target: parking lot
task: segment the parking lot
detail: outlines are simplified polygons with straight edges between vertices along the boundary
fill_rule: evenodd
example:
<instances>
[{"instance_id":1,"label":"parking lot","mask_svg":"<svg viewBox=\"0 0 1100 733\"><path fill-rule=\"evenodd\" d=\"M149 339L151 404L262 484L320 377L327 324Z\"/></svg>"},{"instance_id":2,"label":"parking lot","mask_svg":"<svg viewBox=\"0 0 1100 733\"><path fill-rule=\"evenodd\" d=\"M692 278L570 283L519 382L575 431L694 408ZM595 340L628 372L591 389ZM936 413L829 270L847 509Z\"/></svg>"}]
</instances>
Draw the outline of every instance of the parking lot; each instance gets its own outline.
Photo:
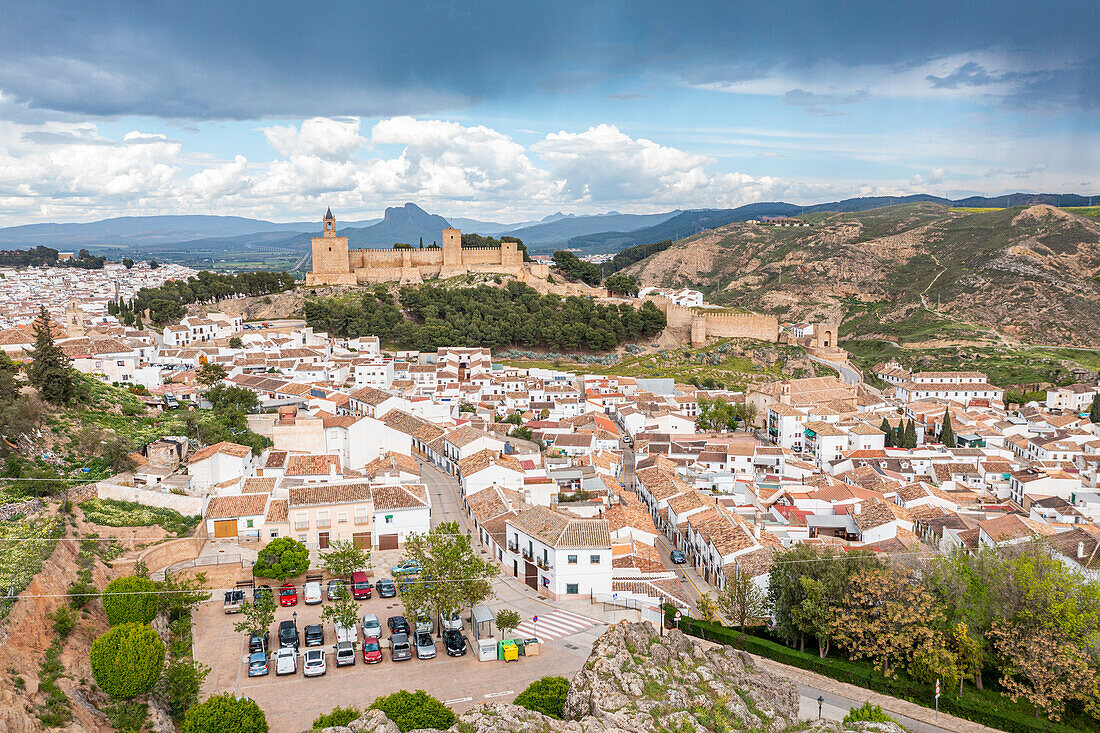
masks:
<instances>
[{"instance_id":1,"label":"parking lot","mask_svg":"<svg viewBox=\"0 0 1100 733\"><path fill-rule=\"evenodd\" d=\"M502 661L478 662L466 610L463 627L470 651L463 657L447 657L441 640L436 639L436 658L395 662L390 659L386 621L390 616L406 614L400 597L380 600L374 593L371 599L359 601L360 614L375 613L383 628L382 638L383 662L369 665L362 661L361 644L357 643L356 665L337 668L333 656L334 632L331 624L324 622L327 671L323 677L304 678L300 658L296 674L276 677L273 664L267 677L247 677L247 636L232 629L242 616L223 612L220 597L198 607L194 615L194 652L196 659L212 668L203 689L206 693L230 691L255 700L266 713L272 733L295 733L309 729L316 716L338 706L368 706L376 697L400 690L422 689L449 704L457 713L482 701L509 701L532 681L547 675L572 676L581 668L602 625L565 637L540 644L540 654L508 663ZM297 606L278 609L270 632L272 647L278 648L277 631L279 622L294 618L304 643L305 625L321 622L321 605L304 606L300 594Z\"/></svg>"}]
</instances>

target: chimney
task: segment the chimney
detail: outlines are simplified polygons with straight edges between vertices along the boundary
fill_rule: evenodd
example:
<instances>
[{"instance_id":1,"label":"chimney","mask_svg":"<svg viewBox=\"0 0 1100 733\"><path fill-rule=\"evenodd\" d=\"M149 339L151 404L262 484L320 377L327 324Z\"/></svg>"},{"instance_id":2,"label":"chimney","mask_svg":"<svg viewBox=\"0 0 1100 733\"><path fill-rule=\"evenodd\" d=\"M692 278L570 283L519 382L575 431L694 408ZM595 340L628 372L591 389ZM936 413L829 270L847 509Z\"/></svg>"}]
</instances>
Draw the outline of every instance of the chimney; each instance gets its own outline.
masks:
<instances>
[{"instance_id":1,"label":"chimney","mask_svg":"<svg viewBox=\"0 0 1100 733\"><path fill-rule=\"evenodd\" d=\"M1085 559L1085 543L1079 540L1077 548L1077 559Z\"/></svg>"},{"instance_id":2,"label":"chimney","mask_svg":"<svg viewBox=\"0 0 1100 733\"><path fill-rule=\"evenodd\" d=\"M339 478L341 475L338 464L335 461L330 464L330 477L334 479Z\"/></svg>"}]
</instances>

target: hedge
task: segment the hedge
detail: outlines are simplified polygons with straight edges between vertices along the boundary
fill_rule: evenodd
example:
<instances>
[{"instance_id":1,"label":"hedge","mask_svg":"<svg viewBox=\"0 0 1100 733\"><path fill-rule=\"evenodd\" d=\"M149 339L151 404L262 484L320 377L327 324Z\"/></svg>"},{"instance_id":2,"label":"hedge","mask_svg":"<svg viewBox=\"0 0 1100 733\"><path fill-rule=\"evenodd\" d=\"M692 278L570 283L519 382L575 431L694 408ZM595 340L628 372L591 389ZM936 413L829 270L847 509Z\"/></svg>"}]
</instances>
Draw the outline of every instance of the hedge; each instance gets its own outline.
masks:
<instances>
[{"instance_id":1,"label":"hedge","mask_svg":"<svg viewBox=\"0 0 1100 733\"><path fill-rule=\"evenodd\" d=\"M102 596L102 603L108 623L112 626L129 623L149 624L155 617L158 609L156 588L153 582L147 578L136 576L124 576L112 580L107 586Z\"/></svg>"},{"instance_id":2,"label":"hedge","mask_svg":"<svg viewBox=\"0 0 1100 733\"><path fill-rule=\"evenodd\" d=\"M563 719L563 709L570 685L569 679L558 676L551 676L542 678L533 682L515 698L514 704L559 720Z\"/></svg>"},{"instance_id":3,"label":"hedge","mask_svg":"<svg viewBox=\"0 0 1100 733\"><path fill-rule=\"evenodd\" d=\"M833 679L931 708L935 705L934 691L930 686L918 683L904 677L884 677L870 665L866 664L801 652L770 640L747 634L743 635L736 630L683 615L679 623L680 631L707 640L733 646L753 654L829 677ZM947 713L1011 733L1077 733L1095 728L1079 728L1040 718L1030 717L1008 707L1009 701L993 691L984 691L985 700L977 701L959 697L956 691L944 690L940 697L939 709Z\"/></svg>"},{"instance_id":4,"label":"hedge","mask_svg":"<svg viewBox=\"0 0 1100 733\"><path fill-rule=\"evenodd\" d=\"M90 651L90 664L95 681L105 693L117 699L128 699L149 691L161 676L165 655L165 646L155 631L147 625L138 623L128 623L113 627L94 641Z\"/></svg>"},{"instance_id":5,"label":"hedge","mask_svg":"<svg viewBox=\"0 0 1100 733\"><path fill-rule=\"evenodd\" d=\"M453 711L436 698L432 697L422 690L418 690L414 693L403 690L377 699L371 704L370 709L379 709L395 724L402 733L416 729L433 729L444 730L454 725L456 718Z\"/></svg>"},{"instance_id":6,"label":"hedge","mask_svg":"<svg viewBox=\"0 0 1100 733\"><path fill-rule=\"evenodd\" d=\"M212 696L202 703L194 706L187 712L180 728L180 733L268 733L268 725L264 713L252 699L235 697L231 692Z\"/></svg>"}]
</instances>

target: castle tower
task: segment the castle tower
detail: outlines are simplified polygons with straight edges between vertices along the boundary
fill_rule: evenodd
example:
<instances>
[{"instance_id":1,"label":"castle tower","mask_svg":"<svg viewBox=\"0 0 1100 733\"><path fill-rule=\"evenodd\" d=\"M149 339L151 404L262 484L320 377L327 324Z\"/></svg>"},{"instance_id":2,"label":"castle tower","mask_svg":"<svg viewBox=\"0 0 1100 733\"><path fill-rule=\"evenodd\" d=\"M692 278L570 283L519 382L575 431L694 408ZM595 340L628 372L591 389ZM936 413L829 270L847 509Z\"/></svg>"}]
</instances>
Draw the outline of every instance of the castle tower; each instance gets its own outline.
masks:
<instances>
[{"instance_id":1,"label":"castle tower","mask_svg":"<svg viewBox=\"0 0 1100 733\"><path fill-rule=\"evenodd\" d=\"M442 230L442 240L441 245L443 253L443 267L462 265L462 255L461 232L455 228L446 228Z\"/></svg>"},{"instance_id":2,"label":"castle tower","mask_svg":"<svg viewBox=\"0 0 1100 733\"><path fill-rule=\"evenodd\" d=\"M322 236L312 238L312 270L307 276L307 285L326 284L356 284L356 279L350 268L349 253L349 241L347 237L336 236L336 219L329 208L323 219L323 229Z\"/></svg>"}]
</instances>

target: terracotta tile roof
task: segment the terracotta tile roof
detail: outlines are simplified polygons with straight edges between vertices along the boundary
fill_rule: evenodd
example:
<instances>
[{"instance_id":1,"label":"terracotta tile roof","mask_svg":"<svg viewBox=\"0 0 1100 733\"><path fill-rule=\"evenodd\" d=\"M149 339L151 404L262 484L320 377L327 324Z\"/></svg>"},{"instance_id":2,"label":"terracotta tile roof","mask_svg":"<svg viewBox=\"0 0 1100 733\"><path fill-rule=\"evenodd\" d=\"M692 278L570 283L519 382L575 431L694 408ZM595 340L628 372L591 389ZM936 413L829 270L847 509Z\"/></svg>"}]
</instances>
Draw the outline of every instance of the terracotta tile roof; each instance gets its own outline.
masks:
<instances>
[{"instance_id":1,"label":"terracotta tile roof","mask_svg":"<svg viewBox=\"0 0 1100 733\"><path fill-rule=\"evenodd\" d=\"M275 487L277 479L274 477L251 477L244 480L241 490L242 493L271 493Z\"/></svg>"},{"instance_id":2,"label":"terracotta tile roof","mask_svg":"<svg viewBox=\"0 0 1100 733\"><path fill-rule=\"evenodd\" d=\"M284 499L274 499L269 502L267 514L265 520L266 523L284 523L288 522L288 500Z\"/></svg>"},{"instance_id":3,"label":"terracotta tile roof","mask_svg":"<svg viewBox=\"0 0 1100 733\"><path fill-rule=\"evenodd\" d=\"M330 483L312 484L289 489L289 502L291 506L305 506L329 504L342 504L367 502L372 500L372 492L369 483L357 483L335 484Z\"/></svg>"},{"instance_id":4,"label":"terracotta tile roof","mask_svg":"<svg viewBox=\"0 0 1100 733\"><path fill-rule=\"evenodd\" d=\"M611 545L608 521L601 519L591 519L573 518L545 507L538 506L522 511L510 520L509 524L538 539L548 546L563 549L609 549Z\"/></svg>"},{"instance_id":5,"label":"terracotta tile roof","mask_svg":"<svg viewBox=\"0 0 1100 733\"><path fill-rule=\"evenodd\" d=\"M409 484L405 485L376 485L372 487L375 511L404 509L429 506L426 486L422 484Z\"/></svg>"},{"instance_id":6,"label":"terracotta tile roof","mask_svg":"<svg viewBox=\"0 0 1100 733\"><path fill-rule=\"evenodd\" d=\"M441 428L423 419L406 412L394 409L388 412L379 419L392 429L409 435L424 443L429 443L443 435L445 431Z\"/></svg>"},{"instance_id":7,"label":"terracotta tile roof","mask_svg":"<svg viewBox=\"0 0 1100 733\"><path fill-rule=\"evenodd\" d=\"M216 444L209 446L198 451L190 457L189 464L193 464L206 459L218 453L223 453L235 457L242 458L251 454L251 449L250 447L223 441Z\"/></svg>"},{"instance_id":8,"label":"terracotta tile roof","mask_svg":"<svg viewBox=\"0 0 1100 733\"><path fill-rule=\"evenodd\" d=\"M853 515L853 519L858 528L863 532L885 525L898 519L888 503L880 501L864 502L862 509L858 514Z\"/></svg>"},{"instance_id":9,"label":"terracotta tile roof","mask_svg":"<svg viewBox=\"0 0 1100 733\"><path fill-rule=\"evenodd\" d=\"M658 580L627 578L612 578L612 591L641 595L653 598L664 598L681 608L689 608L690 606L684 595L679 579L662 579Z\"/></svg>"},{"instance_id":10,"label":"terracotta tile roof","mask_svg":"<svg viewBox=\"0 0 1100 733\"><path fill-rule=\"evenodd\" d=\"M285 474L289 476L330 475L331 469L335 468L338 475L342 475L341 461L339 456L330 454L311 455L291 455L287 457Z\"/></svg>"},{"instance_id":11,"label":"terracotta tile roof","mask_svg":"<svg viewBox=\"0 0 1100 733\"><path fill-rule=\"evenodd\" d=\"M215 496L210 499L205 515L207 519L224 519L263 515L269 498L267 494L247 494L228 496Z\"/></svg>"},{"instance_id":12,"label":"terracotta tile roof","mask_svg":"<svg viewBox=\"0 0 1100 733\"><path fill-rule=\"evenodd\" d=\"M420 476L420 467L411 456L391 451L380 456L365 466L362 470L362 474L368 478L372 478L377 474L388 471L395 471Z\"/></svg>"},{"instance_id":13,"label":"terracotta tile roof","mask_svg":"<svg viewBox=\"0 0 1100 733\"><path fill-rule=\"evenodd\" d=\"M486 449L477 452L459 461L458 466L463 477L468 477L488 468L494 465L523 474L523 469L520 463L511 457L498 454L494 451Z\"/></svg>"},{"instance_id":14,"label":"terracotta tile roof","mask_svg":"<svg viewBox=\"0 0 1100 733\"><path fill-rule=\"evenodd\" d=\"M263 468L282 468L285 466L287 457L287 451L283 450L271 450L268 454Z\"/></svg>"},{"instance_id":15,"label":"terracotta tile roof","mask_svg":"<svg viewBox=\"0 0 1100 733\"><path fill-rule=\"evenodd\" d=\"M368 386L352 392L349 395L350 398L373 406L377 406L394 397L390 393Z\"/></svg>"}]
</instances>

